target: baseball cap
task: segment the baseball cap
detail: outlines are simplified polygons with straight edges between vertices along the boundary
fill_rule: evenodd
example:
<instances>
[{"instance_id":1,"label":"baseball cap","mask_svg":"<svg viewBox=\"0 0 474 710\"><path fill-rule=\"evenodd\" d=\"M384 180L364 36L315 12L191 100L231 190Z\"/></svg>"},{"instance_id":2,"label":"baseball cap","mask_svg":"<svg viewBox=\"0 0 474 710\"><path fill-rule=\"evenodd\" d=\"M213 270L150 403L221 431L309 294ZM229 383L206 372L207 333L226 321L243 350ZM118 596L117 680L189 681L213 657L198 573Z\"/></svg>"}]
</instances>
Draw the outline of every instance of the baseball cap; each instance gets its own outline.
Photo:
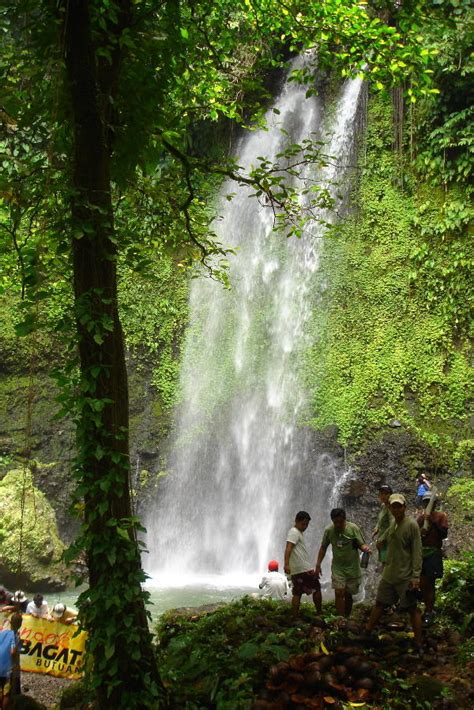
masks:
<instances>
[{"instance_id":1,"label":"baseball cap","mask_svg":"<svg viewBox=\"0 0 474 710\"><path fill-rule=\"evenodd\" d=\"M271 571L278 571L279 567L279 565L278 561L274 560L270 560L268 564L268 570Z\"/></svg>"},{"instance_id":2,"label":"baseball cap","mask_svg":"<svg viewBox=\"0 0 474 710\"><path fill-rule=\"evenodd\" d=\"M404 496L401 494L395 493L390 496L389 500L389 504L397 503L402 505L406 505L406 500Z\"/></svg>"},{"instance_id":3,"label":"baseball cap","mask_svg":"<svg viewBox=\"0 0 474 710\"><path fill-rule=\"evenodd\" d=\"M60 602L55 604L52 610L52 614L54 618L59 618L63 615L66 610L66 606L62 603Z\"/></svg>"}]
</instances>

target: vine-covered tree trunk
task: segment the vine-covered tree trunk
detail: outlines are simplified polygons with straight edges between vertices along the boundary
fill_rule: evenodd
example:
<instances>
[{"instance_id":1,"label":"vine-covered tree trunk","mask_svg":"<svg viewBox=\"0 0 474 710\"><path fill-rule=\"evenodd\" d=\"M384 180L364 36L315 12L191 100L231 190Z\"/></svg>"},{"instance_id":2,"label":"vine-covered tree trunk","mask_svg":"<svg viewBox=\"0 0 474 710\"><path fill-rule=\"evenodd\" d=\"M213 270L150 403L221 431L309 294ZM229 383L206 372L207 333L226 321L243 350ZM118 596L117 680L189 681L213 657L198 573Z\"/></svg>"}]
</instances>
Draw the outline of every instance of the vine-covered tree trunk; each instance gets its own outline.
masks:
<instances>
[{"instance_id":1,"label":"vine-covered tree trunk","mask_svg":"<svg viewBox=\"0 0 474 710\"><path fill-rule=\"evenodd\" d=\"M70 91L74 138L72 216L72 242L75 303L80 356L81 380L78 422L78 449L77 474L85 505L82 543L86 551L89 569L90 589L82 603L82 619L90 635L89 650L93 658L92 680L97 692L99 706L105 709L158 707L157 699L158 677L141 586L143 575L136 535L136 523L132 517L129 484L128 396L123 335L118 313L115 241L110 176L111 151L108 139L108 108L111 104L113 88L118 75L118 43L113 47L114 59L108 66L106 75L99 76L98 63L93 44L89 3L85 0L69 0L64 7L64 49ZM126 17L128 2L121 2L122 18Z\"/></svg>"}]
</instances>

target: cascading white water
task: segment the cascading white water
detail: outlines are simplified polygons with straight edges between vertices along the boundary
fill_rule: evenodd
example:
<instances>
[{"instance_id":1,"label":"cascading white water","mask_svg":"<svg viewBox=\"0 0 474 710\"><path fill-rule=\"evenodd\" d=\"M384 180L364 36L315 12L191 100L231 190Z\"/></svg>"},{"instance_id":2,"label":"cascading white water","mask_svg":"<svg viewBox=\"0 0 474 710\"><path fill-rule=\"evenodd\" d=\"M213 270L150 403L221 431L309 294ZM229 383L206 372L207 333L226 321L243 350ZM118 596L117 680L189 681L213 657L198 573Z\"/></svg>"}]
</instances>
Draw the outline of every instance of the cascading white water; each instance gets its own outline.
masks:
<instances>
[{"instance_id":1,"label":"cascading white water","mask_svg":"<svg viewBox=\"0 0 474 710\"><path fill-rule=\"evenodd\" d=\"M298 424L306 396L298 374L300 354L310 345L307 327L314 304L310 297L318 265L321 240L325 228L317 220L308 224L302 239L286 238L284 234L272 232L273 212L250 195L251 189L226 184L217 211L223 215L218 230L222 243L237 250L230 267L231 291L206 278L193 281L190 299L190 323L184 348L181 381L183 403L178 413L171 471L160 491L154 508L146 521L149 556L146 567L160 584L182 576L211 574L243 576L261 573L272 556L282 560L286 532L299 508L309 510L314 522L307 534L319 545L321 529L328 524L328 506L336 475L334 463L329 455L312 451L309 434ZM238 163L247 170L259 163L258 155L272 160L289 143L299 143L311 135L328 136L325 153L335 157L328 166L319 170L318 180L329 187L343 177L353 146L354 124L362 82L354 79L343 86L329 127L321 101L314 97L306 98L306 87L293 82L286 83L272 111L267 114L268 130L249 133L239 142ZM229 191L236 194L230 202L224 198ZM315 177L314 168L308 168L307 177Z\"/></svg>"}]
</instances>

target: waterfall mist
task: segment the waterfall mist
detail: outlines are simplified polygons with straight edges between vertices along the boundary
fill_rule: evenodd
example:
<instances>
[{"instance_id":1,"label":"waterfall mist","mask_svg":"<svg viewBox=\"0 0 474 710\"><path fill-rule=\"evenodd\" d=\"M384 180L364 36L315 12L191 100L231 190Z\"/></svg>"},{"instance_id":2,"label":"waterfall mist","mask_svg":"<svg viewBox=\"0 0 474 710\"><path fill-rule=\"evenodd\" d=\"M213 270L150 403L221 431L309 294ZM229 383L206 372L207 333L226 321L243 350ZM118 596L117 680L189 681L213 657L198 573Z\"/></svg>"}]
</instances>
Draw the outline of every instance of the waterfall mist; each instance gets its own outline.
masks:
<instances>
[{"instance_id":1,"label":"waterfall mist","mask_svg":"<svg viewBox=\"0 0 474 710\"><path fill-rule=\"evenodd\" d=\"M161 583L191 575L232 575L239 578L264 572L268 560L275 557L282 564L287 531L299 509L309 510L313 520L306 535L312 555L328 522L329 502L340 470L329 454L313 450L310 432L300 423L307 400L300 374L301 356L312 343L308 328L313 302L324 226L317 220L309 222L300 240L274 232L272 207L260 204L248 188L225 183L216 212L222 216L217 231L222 243L237 250L230 260L231 291L206 277L192 281L190 299L190 322L184 347L181 375L182 403L178 410L169 472L146 519L148 554L145 564L150 574ZM238 164L249 170L262 155L271 160L289 143L299 143L310 136L328 140L324 152L334 158L325 168L305 167L307 179L315 177L335 194L332 182L341 183L353 150L356 113L361 90L360 80L346 82L328 110L317 96L306 98L306 87L287 81L267 118L268 130L249 132L241 139L236 154ZM224 196L232 191L235 195L230 202ZM320 215L331 221L331 213Z\"/></svg>"}]
</instances>

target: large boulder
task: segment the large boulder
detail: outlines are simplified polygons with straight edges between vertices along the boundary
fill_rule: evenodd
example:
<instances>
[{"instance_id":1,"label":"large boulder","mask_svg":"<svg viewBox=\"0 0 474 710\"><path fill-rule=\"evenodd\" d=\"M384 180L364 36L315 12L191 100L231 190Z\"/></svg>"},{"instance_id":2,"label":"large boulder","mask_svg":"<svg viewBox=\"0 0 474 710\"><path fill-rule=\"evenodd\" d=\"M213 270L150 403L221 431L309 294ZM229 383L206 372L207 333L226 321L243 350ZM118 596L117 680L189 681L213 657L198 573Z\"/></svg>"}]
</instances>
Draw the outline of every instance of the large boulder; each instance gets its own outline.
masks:
<instances>
[{"instance_id":1,"label":"large boulder","mask_svg":"<svg viewBox=\"0 0 474 710\"><path fill-rule=\"evenodd\" d=\"M61 559L65 547L58 536L56 519L54 511L44 494L35 487L31 471L25 468L8 472L0 482L0 582L8 587L47 591L65 589L67 577L67 569Z\"/></svg>"}]
</instances>

